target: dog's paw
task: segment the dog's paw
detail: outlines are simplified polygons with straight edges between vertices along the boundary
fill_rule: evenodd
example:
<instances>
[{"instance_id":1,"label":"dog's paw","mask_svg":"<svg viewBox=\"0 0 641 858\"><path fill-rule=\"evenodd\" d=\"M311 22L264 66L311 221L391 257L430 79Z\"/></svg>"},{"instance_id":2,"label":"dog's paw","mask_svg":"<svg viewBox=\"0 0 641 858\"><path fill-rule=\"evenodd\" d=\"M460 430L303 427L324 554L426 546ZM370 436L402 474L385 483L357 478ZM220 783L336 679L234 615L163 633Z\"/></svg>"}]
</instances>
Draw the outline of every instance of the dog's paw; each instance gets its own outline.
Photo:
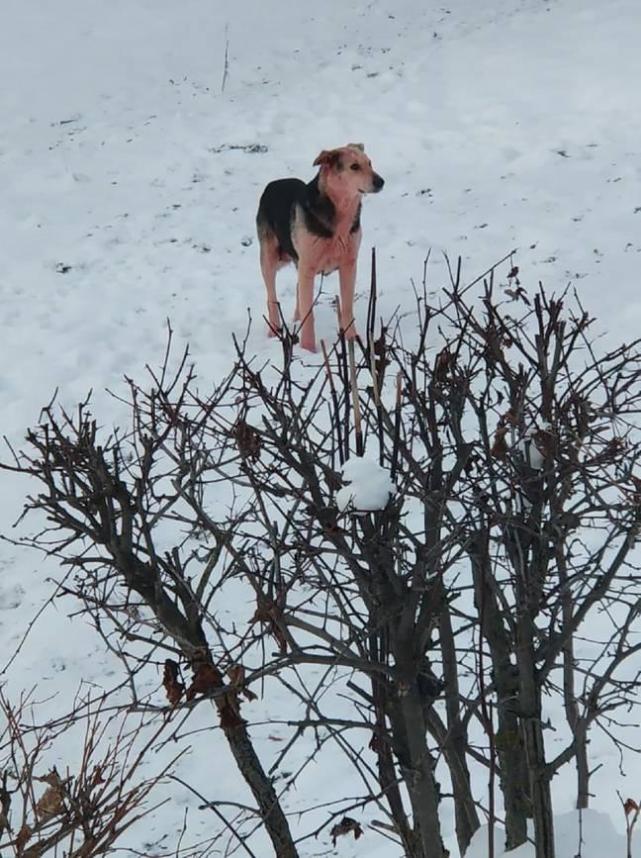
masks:
<instances>
[{"instance_id":1,"label":"dog's paw","mask_svg":"<svg viewBox=\"0 0 641 858\"><path fill-rule=\"evenodd\" d=\"M313 353L317 351L316 343L314 339L310 338L302 337L300 340L300 344L301 348Z\"/></svg>"}]
</instances>

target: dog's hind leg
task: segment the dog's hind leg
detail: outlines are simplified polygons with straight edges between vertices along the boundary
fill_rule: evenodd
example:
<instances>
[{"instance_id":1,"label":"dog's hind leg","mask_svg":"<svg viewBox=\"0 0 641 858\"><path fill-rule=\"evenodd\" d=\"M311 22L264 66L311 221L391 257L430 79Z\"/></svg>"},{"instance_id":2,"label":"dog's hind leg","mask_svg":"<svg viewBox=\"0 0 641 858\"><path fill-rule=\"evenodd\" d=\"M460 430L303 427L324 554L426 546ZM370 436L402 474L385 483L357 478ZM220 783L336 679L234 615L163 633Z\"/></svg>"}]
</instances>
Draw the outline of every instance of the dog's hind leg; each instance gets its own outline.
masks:
<instances>
[{"instance_id":1,"label":"dog's hind leg","mask_svg":"<svg viewBox=\"0 0 641 858\"><path fill-rule=\"evenodd\" d=\"M267 293L268 336L275 336L281 327L281 314L276 291L276 273L282 265L279 255L277 238L272 234L264 233L260 236L260 265Z\"/></svg>"}]
</instances>

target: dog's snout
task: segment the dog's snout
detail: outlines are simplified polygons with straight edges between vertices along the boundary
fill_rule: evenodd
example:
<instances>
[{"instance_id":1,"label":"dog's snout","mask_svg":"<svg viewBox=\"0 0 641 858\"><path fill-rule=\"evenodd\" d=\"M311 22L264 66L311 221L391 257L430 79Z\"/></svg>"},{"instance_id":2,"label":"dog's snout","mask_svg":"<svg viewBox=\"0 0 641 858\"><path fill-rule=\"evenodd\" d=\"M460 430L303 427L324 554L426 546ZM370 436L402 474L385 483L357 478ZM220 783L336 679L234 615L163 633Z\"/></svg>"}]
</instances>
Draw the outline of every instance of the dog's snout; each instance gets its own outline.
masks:
<instances>
[{"instance_id":1,"label":"dog's snout","mask_svg":"<svg viewBox=\"0 0 641 858\"><path fill-rule=\"evenodd\" d=\"M382 177L374 172L373 177L373 187L376 192L380 191L384 185L384 181Z\"/></svg>"}]
</instances>

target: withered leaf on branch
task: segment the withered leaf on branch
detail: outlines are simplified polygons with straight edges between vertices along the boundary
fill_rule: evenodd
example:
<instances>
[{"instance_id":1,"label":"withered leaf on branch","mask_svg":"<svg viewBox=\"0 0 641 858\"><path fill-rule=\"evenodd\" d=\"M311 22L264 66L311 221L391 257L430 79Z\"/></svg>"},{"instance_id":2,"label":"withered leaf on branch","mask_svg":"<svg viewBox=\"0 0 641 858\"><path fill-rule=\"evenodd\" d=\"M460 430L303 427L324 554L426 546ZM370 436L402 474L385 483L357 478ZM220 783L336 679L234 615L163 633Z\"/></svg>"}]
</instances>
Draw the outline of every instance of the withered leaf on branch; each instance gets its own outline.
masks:
<instances>
[{"instance_id":1,"label":"withered leaf on branch","mask_svg":"<svg viewBox=\"0 0 641 858\"><path fill-rule=\"evenodd\" d=\"M226 672L231 684L235 690L241 692L247 700L251 701L257 699L257 696L249 688L245 687L245 669L243 665L239 664L232 664Z\"/></svg>"},{"instance_id":2,"label":"withered leaf on branch","mask_svg":"<svg viewBox=\"0 0 641 858\"><path fill-rule=\"evenodd\" d=\"M389 364L389 359L387 358L386 345L386 339L385 335L388 328L382 327L380 337L373 342L373 349L375 357L375 367L377 375L380 377L383 373L385 369Z\"/></svg>"},{"instance_id":3,"label":"withered leaf on branch","mask_svg":"<svg viewBox=\"0 0 641 858\"><path fill-rule=\"evenodd\" d=\"M93 787L105 783L105 780L103 770L103 766L99 765L95 765L91 780L91 786Z\"/></svg>"},{"instance_id":4,"label":"withered leaf on branch","mask_svg":"<svg viewBox=\"0 0 641 858\"><path fill-rule=\"evenodd\" d=\"M436 380L440 382L444 381L447 376L450 367L454 364L455 358L446 346L437 356L435 362L434 375Z\"/></svg>"},{"instance_id":5,"label":"withered leaf on branch","mask_svg":"<svg viewBox=\"0 0 641 858\"><path fill-rule=\"evenodd\" d=\"M55 769L38 779L43 782L49 784L41 798L36 802L35 812L38 819L43 820L56 816L64 811L64 806L65 786L57 771Z\"/></svg>"},{"instance_id":6,"label":"withered leaf on branch","mask_svg":"<svg viewBox=\"0 0 641 858\"><path fill-rule=\"evenodd\" d=\"M20 829L17 835L15 841L15 845L19 855L25 846L32 836L33 832L31 828L25 823Z\"/></svg>"},{"instance_id":7,"label":"withered leaf on branch","mask_svg":"<svg viewBox=\"0 0 641 858\"><path fill-rule=\"evenodd\" d=\"M287 653L288 649L287 640L279 622L282 613L277 604L273 601L265 600L258 606L251 621L252 624L258 622L269 626L269 631L278 644L281 654Z\"/></svg>"},{"instance_id":8,"label":"withered leaf on branch","mask_svg":"<svg viewBox=\"0 0 641 858\"><path fill-rule=\"evenodd\" d=\"M384 743L381 738L377 731L373 731L368 747L371 750L378 753L384 748Z\"/></svg>"},{"instance_id":9,"label":"withered leaf on branch","mask_svg":"<svg viewBox=\"0 0 641 858\"><path fill-rule=\"evenodd\" d=\"M543 457L546 458L553 456L555 452L556 444L556 439L554 434L548 429L537 429L533 432L532 436L537 448Z\"/></svg>"},{"instance_id":10,"label":"withered leaf on branch","mask_svg":"<svg viewBox=\"0 0 641 858\"><path fill-rule=\"evenodd\" d=\"M354 839L357 840L363 835L363 830L359 823L350 817L344 817L341 821L332 828L330 832L332 839L333 846L335 847L337 838L350 833L354 833Z\"/></svg>"},{"instance_id":11,"label":"withered leaf on branch","mask_svg":"<svg viewBox=\"0 0 641 858\"><path fill-rule=\"evenodd\" d=\"M632 484L632 490L627 492L627 493L631 498L633 504L637 505L641 505L641 479L633 475L631 475L629 479Z\"/></svg>"},{"instance_id":12,"label":"withered leaf on branch","mask_svg":"<svg viewBox=\"0 0 641 858\"><path fill-rule=\"evenodd\" d=\"M210 695L223 686L223 679L219 670L210 663L202 662L193 667L194 672L192 682L186 693L186 697L187 701L191 701L197 694Z\"/></svg>"},{"instance_id":13,"label":"withered leaf on branch","mask_svg":"<svg viewBox=\"0 0 641 858\"><path fill-rule=\"evenodd\" d=\"M607 443L603 449L590 460L586 464L593 466L615 462L626 449L626 440L619 437L612 437Z\"/></svg>"},{"instance_id":14,"label":"withered leaf on branch","mask_svg":"<svg viewBox=\"0 0 641 858\"><path fill-rule=\"evenodd\" d=\"M510 297L512 301L521 299L526 304L530 307L531 303L526 292L522 287L519 286L515 289L510 289L506 288L505 293Z\"/></svg>"},{"instance_id":15,"label":"withered leaf on branch","mask_svg":"<svg viewBox=\"0 0 641 858\"><path fill-rule=\"evenodd\" d=\"M241 456L255 461L259 459L261 450L261 439L259 433L243 419L239 418L236 422L233 428L233 435L236 441Z\"/></svg>"},{"instance_id":16,"label":"withered leaf on branch","mask_svg":"<svg viewBox=\"0 0 641 858\"><path fill-rule=\"evenodd\" d=\"M184 684L179 681L179 666L177 662L171 659L165 659L163 675L163 685L166 693L167 699L171 705L175 706L179 703L185 690Z\"/></svg>"},{"instance_id":17,"label":"withered leaf on branch","mask_svg":"<svg viewBox=\"0 0 641 858\"><path fill-rule=\"evenodd\" d=\"M493 443L489 454L494 458L503 459L507 456L509 449L506 440L506 435L509 430L509 426L498 426L493 439Z\"/></svg>"}]
</instances>

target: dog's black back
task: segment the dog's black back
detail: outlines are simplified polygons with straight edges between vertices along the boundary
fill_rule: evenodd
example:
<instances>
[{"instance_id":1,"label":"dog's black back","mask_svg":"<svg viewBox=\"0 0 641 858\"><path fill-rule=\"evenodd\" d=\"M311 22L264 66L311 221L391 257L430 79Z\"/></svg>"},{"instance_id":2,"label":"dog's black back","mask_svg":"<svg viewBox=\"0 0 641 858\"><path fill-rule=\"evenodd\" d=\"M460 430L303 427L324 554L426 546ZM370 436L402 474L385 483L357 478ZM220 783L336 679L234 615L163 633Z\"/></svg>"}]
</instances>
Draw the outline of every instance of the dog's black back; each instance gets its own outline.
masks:
<instances>
[{"instance_id":1,"label":"dog's black back","mask_svg":"<svg viewBox=\"0 0 641 858\"><path fill-rule=\"evenodd\" d=\"M330 199L319 190L318 175L307 184L301 180L294 178L281 179L270 182L266 187L260 199L256 221L259 235L269 232L276 236L279 246L279 253L298 261L298 256L292 242L291 229L295 206L299 206L303 213L305 227L311 233L323 238L330 238L334 235L333 226L336 214L334 205ZM360 226L360 207L350 231L355 232Z\"/></svg>"}]
</instances>

